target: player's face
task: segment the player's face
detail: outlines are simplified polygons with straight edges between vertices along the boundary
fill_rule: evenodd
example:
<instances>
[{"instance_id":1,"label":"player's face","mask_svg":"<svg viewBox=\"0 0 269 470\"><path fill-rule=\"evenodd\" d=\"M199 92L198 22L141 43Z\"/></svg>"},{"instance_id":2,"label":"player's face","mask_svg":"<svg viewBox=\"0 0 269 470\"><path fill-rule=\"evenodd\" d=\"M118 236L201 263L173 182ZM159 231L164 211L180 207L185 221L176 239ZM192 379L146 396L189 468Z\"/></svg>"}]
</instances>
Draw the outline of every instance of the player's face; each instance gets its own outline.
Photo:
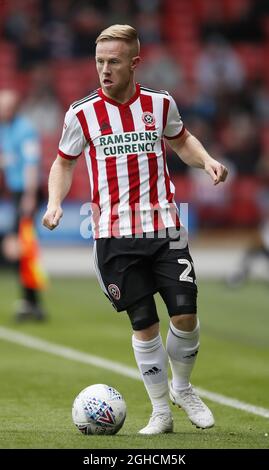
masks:
<instances>
[{"instance_id":1,"label":"player's face","mask_svg":"<svg viewBox=\"0 0 269 470\"><path fill-rule=\"evenodd\" d=\"M134 71L140 59L136 56L134 56L135 51L133 49L128 43L120 40L105 40L98 43L96 47L96 65L101 87L106 95L113 98L124 96L129 87L133 85L133 77Z\"/></svg>"}]
</instances>

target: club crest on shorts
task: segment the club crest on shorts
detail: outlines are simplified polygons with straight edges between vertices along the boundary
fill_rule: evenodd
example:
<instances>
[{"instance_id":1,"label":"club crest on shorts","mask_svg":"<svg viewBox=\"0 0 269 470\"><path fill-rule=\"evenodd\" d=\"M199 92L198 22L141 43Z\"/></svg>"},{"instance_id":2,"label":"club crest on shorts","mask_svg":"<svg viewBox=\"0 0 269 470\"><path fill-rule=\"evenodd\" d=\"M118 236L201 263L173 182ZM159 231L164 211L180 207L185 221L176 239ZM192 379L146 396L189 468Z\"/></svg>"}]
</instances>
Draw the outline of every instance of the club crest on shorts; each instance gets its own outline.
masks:
<instances>
[{"instance_id":1,"label":"club crest on shorts","mask_svg":"<svg viewBox=\"0 0 269 470\"><path fill-rule=\"evenodd\" d=\"M113 284L110 284L108 287L108 291L111 296L116 300L119 300L121 296L121 294L120 290L117 285Z\"/></svg>"},{"instance_id":2,"label":"club crest on shorts","mask_svg":"<svg viewBox=\"0 0 269 470\"><path fill-rule=\"evenodd\" d=\"M151 112L147 111L142 114L142 119L145 125L150 126L154 126L156 121L154 116Z\"/></svg>"}]
</instances>

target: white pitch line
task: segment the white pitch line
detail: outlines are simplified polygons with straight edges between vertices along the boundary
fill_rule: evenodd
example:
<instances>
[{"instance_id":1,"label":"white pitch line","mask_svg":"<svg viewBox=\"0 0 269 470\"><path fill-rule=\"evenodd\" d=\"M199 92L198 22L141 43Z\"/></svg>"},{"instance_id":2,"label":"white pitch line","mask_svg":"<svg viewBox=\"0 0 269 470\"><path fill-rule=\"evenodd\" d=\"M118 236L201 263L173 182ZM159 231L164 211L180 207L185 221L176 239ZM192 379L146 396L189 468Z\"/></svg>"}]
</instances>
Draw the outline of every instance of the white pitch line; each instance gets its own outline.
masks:
<instances>
[{"instance_id":1,"label":"white pitch line","mask_svg":"<svg viewBox=\"0 0 269 470\"><path fill-rule=\"evenodd\" d=\"M140 379L140 373L135 369L107 359L100 358L100 357L81 352L74 349L53 343L22 333L4 327L0 327L0 338L26 347L72 360L82 363L88 364L121 374L121 375L135 379Z\"/></svg>"},{"instance_id":2,"label":"white pitch line","mask_svg":"<svg viewBox=\"0 0 269 470\"><path fill-rule=\"evenodd\" d=\"M233 398L226 397L226 396L195 387L195 388L199 395L210 400L220 404L244 411L267 418L269 418L269 409L264 408L249 404Z\"/></svg>"},{"instance_id":3,"label":"white pitch line","mask_svg":"<svg viewBox=\"0 0 269 470\"><path fill-rule=\"evenodd\" d=\"M93 366L105 369L136 380L141 380L140 374L138 370L110 360L78 351L77 350L46 341L26 334L15 331L5 327L0 327L0 339L24 346L25 347L37 350L82 363L89 364ZM269 418L269 409L264 408L253 405L231 398L196 387L196 389L199 395L214 402L266 418Z\"/></svg>"}]
</instances>

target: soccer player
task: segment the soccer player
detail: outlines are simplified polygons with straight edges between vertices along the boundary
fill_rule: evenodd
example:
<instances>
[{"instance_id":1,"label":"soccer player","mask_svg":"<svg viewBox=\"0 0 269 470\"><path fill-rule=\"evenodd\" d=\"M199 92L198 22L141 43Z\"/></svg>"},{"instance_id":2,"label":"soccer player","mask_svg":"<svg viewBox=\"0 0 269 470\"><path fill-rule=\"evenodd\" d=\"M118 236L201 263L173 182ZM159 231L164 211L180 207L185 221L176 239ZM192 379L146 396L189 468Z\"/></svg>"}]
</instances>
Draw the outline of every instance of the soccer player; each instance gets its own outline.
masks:
<instances>
[{"instance_id":1,"label":"soccer player","mask_svg":"<svg viewBox=\"0 0 269 470\"><path fill-rule=\"evenodd\" d=\"M4 237L1 248L5 257L10 261L14 262L18 270L22 299L17 303L15 312L16 320L44 320L46 316L41 300L40 291L44 286L44 280L42 271L39 266L38 245L34 232L33 219L37 207L39 187L40 144L38 136L32 124L22 115L18 112L19 102L19 95L14 89L2 89L0 93L0 161L3 171L5 184L12 198L15 208L14 224L8 234Z\"/></svg>"},{"instance_id":2,"label":"soccer player","mask_svg":"<svg viewBox=\"0 0 269 470\"><path fill-rule=\"evenodd\" d=\"M174 201L174 188L169 178L166 162L165 139L186 164L206 170L215 185L226 179L227 169L209 155L201 144L184 126L174 100L168 92L153 90L135 83L135 71L140 61L139 52L140 46L136 30L128 25L113 25L101 32L96 41L96 65L101 87L86 97L72 104L66 115L64 127L57 158L52 166L49 178L49 202L43 221L44 225L51 230L57 226L63 213L61 203L70 188L75 162L84 150L90 177L92 208L92 219L95 241L94 249L96 270L101 287L117 311L127 311L133 330L132 343L137 364L153 407L153 411L147 426L140 430L140 434L157 434L173 432L173 420L169 405L169 394L173 403L184 409L193 424L203 429L214 426L214 419L211 412L198 396L190 384L190 377L199 348L199 323L196 312L197 287L193 262L188 249L185 231L181 228L177 208ZM165 349L159 331L159 320L153 296L157 291L162 296L170 316L170 325ZM173 377L169 388L167 375L168 357L171 366Z\"/></svg>"}]
</instances>

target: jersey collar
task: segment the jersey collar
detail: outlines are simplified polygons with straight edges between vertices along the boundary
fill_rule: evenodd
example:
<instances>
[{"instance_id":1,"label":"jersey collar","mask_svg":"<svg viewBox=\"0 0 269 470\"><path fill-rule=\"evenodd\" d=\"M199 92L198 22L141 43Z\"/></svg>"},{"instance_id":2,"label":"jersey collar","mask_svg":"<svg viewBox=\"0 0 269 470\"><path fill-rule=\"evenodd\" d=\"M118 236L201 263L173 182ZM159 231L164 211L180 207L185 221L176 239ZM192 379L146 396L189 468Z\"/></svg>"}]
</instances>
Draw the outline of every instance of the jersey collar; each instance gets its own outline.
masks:
<instances>
[{"instance_id":1,"label":"jersey collar","mask_svg":"<svg viewBox=\"0 0 269 470\"><path fill-rule=\"evenodd\" d=\"M99 96L104 100L120 108L122 107L126 107L130 105L139 97L140 93L140 86L137 82L136 85L136 90L134 94L128 101L124 103L120 103L108 97L103 93L102 88L99 88L98 91Z\"/></svg>"}]
</instances>

